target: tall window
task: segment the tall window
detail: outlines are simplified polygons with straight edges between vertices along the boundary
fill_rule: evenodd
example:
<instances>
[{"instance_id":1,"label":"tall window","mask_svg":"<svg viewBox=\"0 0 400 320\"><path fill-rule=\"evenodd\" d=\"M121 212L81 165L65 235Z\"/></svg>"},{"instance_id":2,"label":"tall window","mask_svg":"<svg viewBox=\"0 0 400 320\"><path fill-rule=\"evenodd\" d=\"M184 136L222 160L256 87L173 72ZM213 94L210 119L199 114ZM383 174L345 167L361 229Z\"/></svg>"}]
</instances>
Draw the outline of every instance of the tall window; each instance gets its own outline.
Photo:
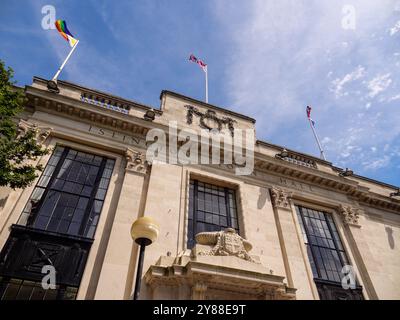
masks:
<instances>
[{"instance_id":1,"label":"tall window","mask_svg":"<svg viewBox=\"0 0 400 320\"><path fill-rule=\"evenodd\" d=\"M343 276L341 272L344 265L349 265L348 260L332 217L331 215L327 213L306 208L300 206L296 206L298 217L311 266L314 278L340 283Z\"/></svg>"},{"instance_id":2,"label":"tall window","mask_svg":"<svg viewBox=\"0 0 400 320\"><path fill-rule=\"evenodd\" d=\"M362 287L356 283L356 287L351 289L342 287L341 282L343 275L341 271L344 265L349 265L349 262L331 214L299 206L295 206L298 217L312 270L315 283L321 300L363 300Z\"/></svg>"},{"instance_id":3,"label":"tall window","mask_svg":"<svg viewBox=\"0 0 400 320\"><path fill-rule=\"evenodd\" d=\"M54 151L20 218L19 223L34 228L66 234L92 238L96 228L114 165L114 160L75 150L65 147L57 146Z\"/></svg>"},{"instance_id":4,"label":"tall window","mask_svg":"<svg viewBox=\"0 0 400 320\"><path fill-rule=\"evenodd\" d=\"M234 190L205 183L195 180L190 180L189 203L188 236L188 248L192 248L195 243L195 235L200 232L209 231L219 231L228 227L234 228L238 232L239 232L235 194Z\"/></svg>"}]
</instances>

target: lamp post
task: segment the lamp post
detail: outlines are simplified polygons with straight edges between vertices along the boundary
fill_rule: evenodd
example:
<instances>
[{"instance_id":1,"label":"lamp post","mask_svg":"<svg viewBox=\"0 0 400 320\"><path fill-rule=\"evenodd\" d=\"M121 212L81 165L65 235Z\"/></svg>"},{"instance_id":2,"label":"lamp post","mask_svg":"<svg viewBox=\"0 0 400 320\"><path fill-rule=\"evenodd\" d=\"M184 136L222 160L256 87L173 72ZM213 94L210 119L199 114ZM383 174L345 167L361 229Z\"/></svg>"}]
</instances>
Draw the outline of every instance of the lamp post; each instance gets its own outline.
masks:
<instances>
[{"instance_id":1,"label":"lamp post","mask_svg":"<svg viewBox=\"0 0 400 320\"><path fill-rule=\"evenodd\" d=\"M131 238L140 246L139 252L139 256L137 269L136 276L135 286L133 299L138 300L141 283L141 278L143 266L143 262L145 247L151 244L157 239L159 231L159 227L157 223L151 218L146 216L137 219L132 225L131 230Z\"/></svg>"}]
</instances>

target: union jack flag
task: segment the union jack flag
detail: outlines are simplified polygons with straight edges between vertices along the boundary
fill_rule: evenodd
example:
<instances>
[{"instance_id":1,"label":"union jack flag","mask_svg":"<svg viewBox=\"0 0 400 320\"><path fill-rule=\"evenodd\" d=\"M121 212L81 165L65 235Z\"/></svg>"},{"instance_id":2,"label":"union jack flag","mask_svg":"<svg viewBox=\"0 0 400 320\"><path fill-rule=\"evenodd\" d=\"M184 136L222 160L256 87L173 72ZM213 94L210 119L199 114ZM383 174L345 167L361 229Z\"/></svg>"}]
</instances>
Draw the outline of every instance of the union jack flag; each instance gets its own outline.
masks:
<instances>
[{"instance_id":1,"label":"union jack flag","mask_svg":"<svg viewBox=\"0 0 400 320\"><path fill-rule=\"evenodd\" d=\"M314 127L315 123L311 118L311 112L312 108L309 106L308 105L306 109L307 117L311 122Z\"/></svg>"},{"instance_id":2,"label":"union jack flag","mask_svg":"<svg viewBox=\"0 0 400 320\"><path fill-rule=\"evenodd\" d=\"M207 64L206 64L201 60L197 58L192 54L191 54L189 58L189 61L191 61L198 64L203 70L205 72L207 72Z\"/></svg>"}]
</instances>

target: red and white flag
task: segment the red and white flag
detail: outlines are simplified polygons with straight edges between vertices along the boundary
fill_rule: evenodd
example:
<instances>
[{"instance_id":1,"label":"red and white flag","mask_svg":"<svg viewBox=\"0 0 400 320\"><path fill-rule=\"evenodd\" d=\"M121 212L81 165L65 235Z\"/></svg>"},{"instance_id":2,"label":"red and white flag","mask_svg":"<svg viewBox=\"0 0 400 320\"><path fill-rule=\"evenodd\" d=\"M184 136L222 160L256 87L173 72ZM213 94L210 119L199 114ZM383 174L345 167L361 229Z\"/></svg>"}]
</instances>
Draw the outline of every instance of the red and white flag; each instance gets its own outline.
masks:
<instances>
[{"instance_id":1,"label":"red and white flag","mask_svg":"<svg viewBox=\"0 0 400 320\"><path fill-rule=\"evenodd\" d=\"M205 72L207 72L207 64L206 64L201 60L197 58L192 54L191 54L189 58L189 61L191 61L198 64L203 70Z\"/></svg>"},{"instance_id":2,"label":"red and white flag","mask_svg":"<svg viewBox=\"0 0 400 320\"><path fill-rule=\"evenodd\" d=\"M312 108L309 106L308 105L306 109L307 117L311 122L313 126L315 125L315 121L312 120L311 116L311 112Z\"/></svg>"},{"instance_id":3,"label":"red and white flag","mask_svg":"<svg viewBox=\"0 0 400 320\"><path fill-rule=\"evenodd\" d=\"M311 117L311 113L312 109L311 106L307 106L306 109L306 111L307 117L310 123L310 126L312 130L320 151L320 155L321 159L326 160L326 158L320 142L315 129L315 123L312 119Z\"/></svg>"}]
</instances>

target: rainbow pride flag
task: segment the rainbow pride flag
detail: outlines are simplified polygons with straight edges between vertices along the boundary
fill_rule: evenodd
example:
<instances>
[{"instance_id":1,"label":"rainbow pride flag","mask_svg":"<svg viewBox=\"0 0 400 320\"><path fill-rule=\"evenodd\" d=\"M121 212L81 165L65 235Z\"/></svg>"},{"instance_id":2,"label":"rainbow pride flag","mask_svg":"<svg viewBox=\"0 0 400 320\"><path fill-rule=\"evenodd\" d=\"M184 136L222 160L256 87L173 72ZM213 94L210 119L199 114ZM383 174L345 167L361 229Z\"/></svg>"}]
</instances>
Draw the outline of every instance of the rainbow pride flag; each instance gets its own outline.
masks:
<instances>
[{"instance_id":1,"label":"rainbow pride flag","mask_svg":"<svg viewBox=\"0 0 400 320\"><path fill-rule=\"evenodd\" d=\"M74 47L78 40L73 37L73 36L68 29L65 21L63 20L57 20L55 23L55 25L57 29L63 38L68 41L69 45L72 47Z\"/></svg>"}]
</instances>

